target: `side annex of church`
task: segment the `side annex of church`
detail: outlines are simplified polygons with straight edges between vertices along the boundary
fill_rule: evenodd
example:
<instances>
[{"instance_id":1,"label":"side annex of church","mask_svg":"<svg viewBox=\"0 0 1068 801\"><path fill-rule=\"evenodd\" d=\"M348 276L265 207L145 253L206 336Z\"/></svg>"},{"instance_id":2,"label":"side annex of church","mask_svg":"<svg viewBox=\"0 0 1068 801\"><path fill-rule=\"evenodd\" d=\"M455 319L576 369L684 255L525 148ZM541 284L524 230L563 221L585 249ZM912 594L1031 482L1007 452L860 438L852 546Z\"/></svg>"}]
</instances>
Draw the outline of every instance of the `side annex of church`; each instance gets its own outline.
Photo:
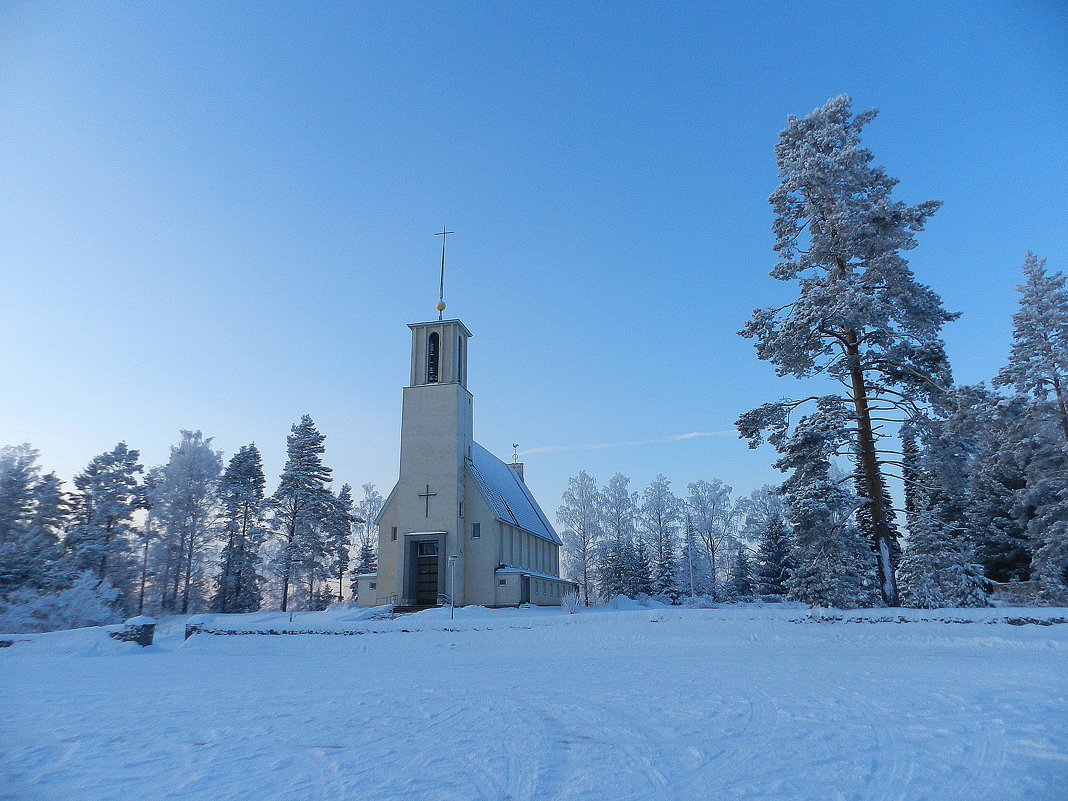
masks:
<instances>
[{"instance_id":1,"label":"side annex of church","mask_svg":"<svg viewBox=\"0 0 1068 801\"><path fill-rule=\"evenodd\" d=\"M473 440L473 398L467 387L467 348L471 333L459 319L409 324L412 334L410 382L403 390L399 479L376 520L379 529L378 574L358 577L357 592L359 606L369 607L390 604L407 607L425 607L446 604L500 607L524 604L556 605L577 586L560 578L560 539L523 480L523 464L506 464Z\"/></svg>"}]
</instances>

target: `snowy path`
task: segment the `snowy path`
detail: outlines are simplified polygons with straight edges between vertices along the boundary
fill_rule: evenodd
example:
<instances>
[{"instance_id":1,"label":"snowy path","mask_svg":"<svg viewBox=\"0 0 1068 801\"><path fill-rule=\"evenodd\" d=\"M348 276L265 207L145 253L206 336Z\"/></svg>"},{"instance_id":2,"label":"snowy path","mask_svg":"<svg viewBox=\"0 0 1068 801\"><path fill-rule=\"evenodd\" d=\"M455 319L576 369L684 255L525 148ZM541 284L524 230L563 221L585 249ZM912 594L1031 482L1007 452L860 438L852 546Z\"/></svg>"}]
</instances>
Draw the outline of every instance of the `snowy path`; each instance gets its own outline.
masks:
<instances>
[{"instance_id":1,"label":"snowy path","mask_svg":"<svg viewBox=\"0 0 1068 801\"><path fill-rule=\"evenodd\" d=\"M646 610L564 616L557 612L489 613L465 620L462 609L453 631L432 614L379 624L390 632L357 636L166 637L150 650L100 639L99 632L62 633L0 652L0 799L28 799L555 799L889 799L1068 799L1068 625L1038 626L867 623L799 624L760 610Z\"/></svg>"}]
</instances>

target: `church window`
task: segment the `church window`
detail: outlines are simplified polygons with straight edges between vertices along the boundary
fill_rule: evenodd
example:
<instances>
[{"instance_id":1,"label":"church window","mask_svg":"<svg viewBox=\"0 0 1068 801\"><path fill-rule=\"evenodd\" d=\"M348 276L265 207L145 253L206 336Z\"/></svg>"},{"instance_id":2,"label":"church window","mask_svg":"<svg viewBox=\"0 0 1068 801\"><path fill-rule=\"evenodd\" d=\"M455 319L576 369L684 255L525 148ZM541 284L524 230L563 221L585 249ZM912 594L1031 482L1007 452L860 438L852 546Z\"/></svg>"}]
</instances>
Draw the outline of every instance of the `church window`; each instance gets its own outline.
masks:
<instances>
[{"instance_id":1,"label":"church window","mask_svg":"<svg viewBox=\"0 0 1068 801\"><path fill-rule=\"evenodd\" d=\"M461 501L458 506L458 516L462 518L464 513L463 510L463 502Z\"/></svg>"},{"instance_id":2,"label":"church window","mask_svg":"<svg viewBox=\"0 0 1068 801\"><path fill-rule=\"evenodd\" d=\"M377 585L376 582L369 582L369 589L376 589Z\"/></svg>"},{"instance_id":3,"label":"church window","mask_svg":"<svg viewBox=\"0 0 1068 801\"><path fill-rule=\"evenodd\" d=\"M503 578L499 579L498 586L502 587L507 585L507 580Z\"/></svg>"},{"instance_id":4,"label":"church window","mask_svg":"<svg viewBox=\"0 0 1068 801\"><path fill-rule=\"evenodd\" d=\"M459 335L457 345L457 381L462 380L463 376L463 337Z\"/></svg>"},{"instance_id":5,"label":"church window","mask_svg":"<svg viewBox=\"0 0 1068 801\"><path fill-rule=\"evenodd\" d=\"M433 541L418 542L418 556L434 556L438 555L438 542Z\"/></svg>"},{"instance_id":6,"label":"church window","mask_svg":"<svg viewBox=\"0 0 1068 801\"><path fill-rule=\"evenodd\" d=\"M480 523L472 523L471 535L472 539L479 539L481 535L480 532Z\"/></svg>"},{"instance_id":7,"label":"church window","mask_svg":"<svg viewBox=\"0 0 1068 801\"><path fill-rule=\"evenodd\" d=\"M427 357L427 383L437 383L439 371L439 342L440 340L438 332L432 332L429 336L428 340Z\"/></svg>"},{"instance_id":8,"label":"church window","mask_svg":"<svg viewBox=\"0 0 1068 801\"><path fill-rule=\"evenodd\" d=\"M397 539L397 526L396 528L395 526L391 528L391 541L396 541Z\"/></svg>"}]
</instances>

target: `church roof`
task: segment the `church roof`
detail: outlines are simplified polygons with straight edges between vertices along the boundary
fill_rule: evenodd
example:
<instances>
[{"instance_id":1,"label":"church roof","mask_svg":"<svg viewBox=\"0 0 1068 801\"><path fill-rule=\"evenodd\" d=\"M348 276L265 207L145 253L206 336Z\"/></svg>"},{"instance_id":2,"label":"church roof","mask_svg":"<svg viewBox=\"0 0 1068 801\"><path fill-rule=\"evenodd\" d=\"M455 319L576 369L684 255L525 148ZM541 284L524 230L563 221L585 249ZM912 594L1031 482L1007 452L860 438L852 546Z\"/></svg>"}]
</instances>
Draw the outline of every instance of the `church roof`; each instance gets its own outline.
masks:
<instances>
[{"instance_id":1,"label":"church roof","mask_svg":"<svg viewBox=\"0 0 1068 801\"><path fill-rule=\"evenodd\" d=\"M515 526L558 545L562 542L525 484L513 469L477 443L472 443L470 459L467 464L469 473L475 481L481 493L494 512L496 519L506 524Z\"/></svg>"}]
</instances>

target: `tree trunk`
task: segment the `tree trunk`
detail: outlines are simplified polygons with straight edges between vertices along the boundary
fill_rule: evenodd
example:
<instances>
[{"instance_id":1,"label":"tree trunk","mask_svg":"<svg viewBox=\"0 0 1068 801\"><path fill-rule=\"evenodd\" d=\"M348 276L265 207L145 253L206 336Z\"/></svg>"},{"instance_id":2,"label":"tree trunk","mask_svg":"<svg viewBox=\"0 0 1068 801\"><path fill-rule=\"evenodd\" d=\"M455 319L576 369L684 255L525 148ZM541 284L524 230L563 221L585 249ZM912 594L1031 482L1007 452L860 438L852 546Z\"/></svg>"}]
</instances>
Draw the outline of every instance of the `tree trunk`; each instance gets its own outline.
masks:
<instances>
[{"instance_id":1,"label":"tree trunk","mask_svg":"<svg viewBox=\"0 0 1068 801\"><path fill-rule=\"evenodd\" d=\"M1068 409L1065 402L1064 393L1059 377L1056 372L1053 372L1053 384L1057 400L1061 427L1065 437L1068 442Z\"/></svg>"},{"instance_id":2,"label":"tree trunk","mask_svg":"<svg viewBox=\"0 0 1068 801\"><path fill-rule=\"evenodd\" d=\"M234 547L234 537L231 532L226 548L226 558L224 562L222 578L220 582L220 606L219 611L226 614L229 610L229 601L231 592L232 570Z\"/></svg>"},{"instance_id":3,"label":"tree trunk","mask_svg":"<svg viewBox=\"0 0 1068 801\"><path fill-rule=\"evenodd\" d=\"M183 593L182 614L188 613L189 599L189 594L191 579L191 571L193 554L194 538L194 532L190 531L189 537Z\"/></svg>"},{"instance_id":4,"label":"tree trunk","mask_svg":"<svg viewBox=\"0 0 1068 801\"><path fill-rule=\"evenodd\" d=\"M146 537L144 548L142 571L140 587L138 614L139 615L143 614L147 569L147 561L149 546L149 542L147 536Z\"/></svg>"},{"instance_id":5,"label":"tree trunk","mask_svg":"<svg viewBox=\"0 0 1068 801\"><path fill-rule=\"evenodd\" d=\"M859 365L859 348L855 332L848 328L846 332L853 400L857 419L857 444L874 531L880 578L880 589L884 603L890 607L898 607L900 603L892 558L892 539L888 524L884 500L884 486L878 462L863 371Z\"/></svg>"}]
</instances>

